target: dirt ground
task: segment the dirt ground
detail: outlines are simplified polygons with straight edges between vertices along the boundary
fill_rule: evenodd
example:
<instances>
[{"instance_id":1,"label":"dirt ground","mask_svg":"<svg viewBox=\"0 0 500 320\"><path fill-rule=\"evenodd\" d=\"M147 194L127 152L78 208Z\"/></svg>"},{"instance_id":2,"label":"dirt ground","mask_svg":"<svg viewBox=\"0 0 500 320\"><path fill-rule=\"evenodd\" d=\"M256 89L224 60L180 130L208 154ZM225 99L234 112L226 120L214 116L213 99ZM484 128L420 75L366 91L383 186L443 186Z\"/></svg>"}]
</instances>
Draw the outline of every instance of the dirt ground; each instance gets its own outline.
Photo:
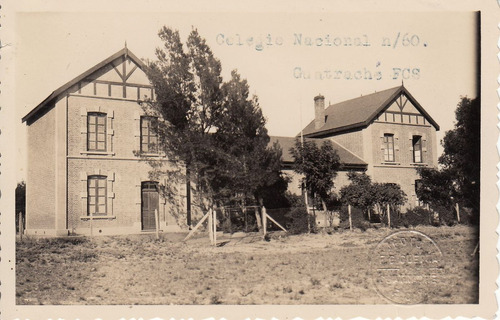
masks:
<instances>
[{"instance_id":1,"label":"dirt ground","mask_svg":"<svg viewBox=\"0 0 500 320\"><path fill-rule=\"evenodd\" d=\"M139 304L378 304L392 303L376 290L376 275L371 266L375 248L384 238L395 232L408 229L381 229L346 231L293 236L282 233L273 233L270 241L264 241L259 234L236 234L218 239L219 247L211 247L206 233L182 243L185 234L162 234L159 242L150 234L108 237L49 239L23 238L23 242L18 241L16 251L16 304L84 305L122 304L126 305ZM448 227L419 227L415 229L432 238L442 252L441 275L437 280L436 289L430 292L422 303L466 304L478 302L478 254L472 255L478 239L477 228L465 226Z\"/></svg>"}]
</instances>

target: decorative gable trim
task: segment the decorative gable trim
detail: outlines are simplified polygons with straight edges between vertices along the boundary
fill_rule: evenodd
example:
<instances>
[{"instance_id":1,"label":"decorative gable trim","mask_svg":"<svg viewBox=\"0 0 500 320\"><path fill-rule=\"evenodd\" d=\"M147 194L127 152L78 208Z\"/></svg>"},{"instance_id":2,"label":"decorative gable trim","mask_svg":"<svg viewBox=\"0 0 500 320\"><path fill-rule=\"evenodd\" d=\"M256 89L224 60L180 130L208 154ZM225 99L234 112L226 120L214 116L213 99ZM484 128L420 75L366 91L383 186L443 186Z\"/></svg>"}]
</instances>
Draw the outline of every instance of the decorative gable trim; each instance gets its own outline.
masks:
<instances>
[{"instance_id":1,"label":"decorative gable trim","mask_svg":"<svg viewBox=\"0 0 500 320\"><path fill-rule=\"evenodd\" d=\"M349 131L363 128L378 120L380 116L384 116L384 111L388 109L397 99L402 106L404 103L402 96L405 96L421 114L422 119L425 122L416 124L431 124L439 132L440 127L409 92L403 85L397 88L389 89L387 90L395 90L384 102L369 115L361 121L343 126L339 126L329 129L316 131L304 134L305 137L316 138L320 138L335 135ZM355 104L356 99L348 100L348 101ZM311 126L309 123L305 130ZM329 107L330 108L336 105L334 105ZM367 99L365 95L364 99Z\"/></svg>"},{"instance_id":2,"label":"decorative gable trim","mask_svg":"<svg viewBox=\"0 0 500 320\"><path fill-rule=\"evenodd\" d=\"M75 86L79 86L78 89L81 90L81 82L98 70L118 59L123 56L125 61L129 59L139 68L142 70L146 70L146 65L137 57L130 51L125 47L93 67L89 69L72 80L63 85L54 91L45 99L37 106L33 109L26 115L22 118L22 122L31 121L29 120L33 119L37 120L35 116L44 111L44 110L53 106L52 101L57 99L65 92L71 88ZM131 76L132 72L127 75L127 76ZM132 70L136 71L134 68Z\"/></svg>"},{"instance_id":3,"label":"decorative gable trim","mask_svg":"<svg viewBox=\"0 0 500 320\"><path fill-rule=\"evenodd\" d=\"M424 118L424 125L426 121L427 122L434 126L437 131L441 130L439 126L432 118L423 108L418 102L408 91L404 86L401 86L399 90L390 98L389 98L387 102L383 104L383 107L378 110L371 116L367 122L367 125L373 123L379 115L390 107L392 103L396 103L399 106L400 110L404 110L404 106L406 105L408 101L419 111Z\"/></svg>"}]
</instances>

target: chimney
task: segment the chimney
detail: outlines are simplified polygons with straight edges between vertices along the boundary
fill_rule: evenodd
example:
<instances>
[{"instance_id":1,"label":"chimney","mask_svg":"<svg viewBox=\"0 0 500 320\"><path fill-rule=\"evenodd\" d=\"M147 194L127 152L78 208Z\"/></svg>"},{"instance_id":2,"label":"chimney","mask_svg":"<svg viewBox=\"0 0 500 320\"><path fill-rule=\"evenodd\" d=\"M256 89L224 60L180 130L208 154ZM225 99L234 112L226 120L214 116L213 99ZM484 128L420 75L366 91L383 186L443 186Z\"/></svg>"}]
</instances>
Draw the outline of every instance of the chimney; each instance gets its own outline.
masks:
<instances>
[{"instance_id":1,"label":"chimney","mask_svg":"<svg viewBox=\"0 0 500 320\"><path fill-rule=\"evenodd\" d=\"M315 118L315 128L316 130L320 128L324 125L325 121L325 97L320 94L314 98Z\"/></svg>"}]
</instances>

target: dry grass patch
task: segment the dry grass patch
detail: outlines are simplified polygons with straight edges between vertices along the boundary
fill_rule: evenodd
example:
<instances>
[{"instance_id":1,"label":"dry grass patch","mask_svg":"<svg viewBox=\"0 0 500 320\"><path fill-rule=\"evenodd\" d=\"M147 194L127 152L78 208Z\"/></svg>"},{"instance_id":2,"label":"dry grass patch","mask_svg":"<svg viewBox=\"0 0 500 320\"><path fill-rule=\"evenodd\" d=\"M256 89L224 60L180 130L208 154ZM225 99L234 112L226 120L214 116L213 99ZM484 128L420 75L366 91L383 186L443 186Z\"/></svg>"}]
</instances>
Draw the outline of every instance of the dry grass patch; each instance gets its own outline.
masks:
<instances>
[{"instance_id":1,"label":"dry grass patch","mask_svg":"<svg viewBox=\"0 0 500 320\"><path fill-rule=\"evenodd\" d=\"M198 237L185 243L180 241L181 235L163 235L161 242L148 235L109 237L95 237L91 242L88 238L32 239L17 243L16 254L16 298L18 304L261 304L373 304L390 303L375 291L370 266L371 255L376 244L386 236L396 231L383 228L362 233L345 231L332 233L290 236L272 236L270 242L262 241L260 237L252 235L245 239L231 240L222 247L210 247L207 237ZM478 303L478 255L470 256L477 242L477 230L471 227L456 226L452 227L424 227L416 229L434 238L444 255L443 267L446 273L439 280L444 291L432 292L427 298L426 303Z\"/></svg>"}]
</instances>

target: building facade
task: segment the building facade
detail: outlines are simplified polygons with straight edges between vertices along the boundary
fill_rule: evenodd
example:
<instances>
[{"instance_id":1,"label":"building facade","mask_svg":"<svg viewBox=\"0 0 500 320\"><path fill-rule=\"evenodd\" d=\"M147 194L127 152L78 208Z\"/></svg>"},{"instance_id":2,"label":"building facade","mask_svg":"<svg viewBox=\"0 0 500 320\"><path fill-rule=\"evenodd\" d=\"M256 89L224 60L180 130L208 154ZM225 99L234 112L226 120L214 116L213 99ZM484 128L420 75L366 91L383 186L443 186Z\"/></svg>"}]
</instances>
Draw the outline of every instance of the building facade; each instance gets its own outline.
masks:
<instances>
[{"instance_id":1,"label":"building facade","mask_svg":"<svg viewBox=\"0 0 500 320\"><path fill-rule=\"evenodd\" d=\"M355 155L366 163L366 172L374 182L399 184L408 197L407 207L414 207L420 204L415 191L415 187L419 179L416 168L421 167L437 167L437 141L436 136L439 126L403 85L331 105L325 108L324 97L320 95L314 98L315 118L303 130L302 134L309 139L328 139ZM336 185L336 191L349 182L340 174L340 179Z\"/></svg>"},{"instance_id":2,"label":"building facade","mask_svg":"<svg viewBox=\"0 0 500 320\"><path fill-rule=\"evenodd\" d=\"M145 157L165 169L182 170L177 163L158 151L158 139L155 128L156 119L145 114L140 104L145 99L154 97L154 91L146 75L144 63L125 47L121 50L57 89L22 119L27 125L28 162L26 188L26 234L60 236L71 234L125 234L155 230L157 226L163 231L181 231L191 224L191 191L186 182L166 176L151 176L152 167ZM319 143L329 139L337 151L342 165L335 181L335 191L348 184L347 173L352 171L366 172L374 181L398 183L408 196L410 208L418 204L414 189L418 179L415 168L422 166L437 166L436 135L439 126L411 95L404 85L325 107L323 96L314 98L315 119L302 130L305 139ZM270 145L277 142L283 147L283 170L291 179L289 190L295 193L301 193L300 179L292 170L293 159L289 151L297 137L271 137ZM161 187L171 187L174 192L161 192Z\"/></svg>"},{"instance_id":3,"label":"building facade","mask_svg":"<svg viewBox=\"0 0 500 320\"><path fill-rule=\"evenodd\" d=\"M150 179L151 166L138 155L139 153L166 166L178 165L157 151L157 137L154 129L155 119L145 115L139 102L154 95L153 90L144 71L145 65L129 49L124 48L71 81L56 90L22 119L27 125L28 154L26 234L48 235L89 234L91 226L95 234L120 234L154 230L156 226L155 209L158 213L160 230L175 231L186 225L185 216L187 205L185 185L179 183L177 197L167 200L159 189L159 184L168 185L175 182L166 181L166 177Z\"/></svg>"}]
</instances>

